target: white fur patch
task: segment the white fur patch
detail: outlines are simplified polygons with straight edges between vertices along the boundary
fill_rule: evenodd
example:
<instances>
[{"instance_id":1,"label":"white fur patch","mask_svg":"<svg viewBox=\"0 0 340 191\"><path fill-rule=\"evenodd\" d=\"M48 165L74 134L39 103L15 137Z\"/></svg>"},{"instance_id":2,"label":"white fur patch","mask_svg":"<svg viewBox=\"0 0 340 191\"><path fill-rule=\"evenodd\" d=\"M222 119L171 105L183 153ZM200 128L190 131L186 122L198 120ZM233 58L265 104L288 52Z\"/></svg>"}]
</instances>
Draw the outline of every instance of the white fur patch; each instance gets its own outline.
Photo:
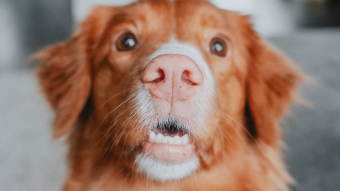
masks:
<instances>
[{"instance_id":1,"label":"white fur patch","mask_svg":"<svg viewBox=\"0 0 340 191\"><path fill-rule=\"evenodd\" d=\"M174 54L183 55L188 57L192 59L200 68L205 74L209 74L211 75L209 67L202 55L200 51L196 47L192 45L187 43L181 42L175 39L172 39L169 43L162 45L159 49L149 56L149 60L151 60L161 55L168 54Z\"/></svg>"},{"instance_id":2,"label":"white fur patch","mask_svg":"<svg viewBox=\"0 0 340 191\"><path fill-rule=\"evenodd\" d=\"M186 177L190 175L196 170L199 168L199 161L196 157L191 160L188 161L180 164L168 164L144 155L143 154L139 154L136 158L136 163L140 171L144 173L150 178L154 180L161 181L178 180Z\"/></svg>"},{"instance_id":3,"label":"white fur patch","mask_svg":"<svg viewBox=\"0 0 340 191\"><path fill-rule=\"evenodd\" d=\"M156 124L158 122L154 119L157 114L153 106L151 98L149 94L141 84L138 90L137 89L137 94L135 100L136 102L137 112L140 119L140 126L143 127L150 127Z\"/></svg>"}]
</instances>

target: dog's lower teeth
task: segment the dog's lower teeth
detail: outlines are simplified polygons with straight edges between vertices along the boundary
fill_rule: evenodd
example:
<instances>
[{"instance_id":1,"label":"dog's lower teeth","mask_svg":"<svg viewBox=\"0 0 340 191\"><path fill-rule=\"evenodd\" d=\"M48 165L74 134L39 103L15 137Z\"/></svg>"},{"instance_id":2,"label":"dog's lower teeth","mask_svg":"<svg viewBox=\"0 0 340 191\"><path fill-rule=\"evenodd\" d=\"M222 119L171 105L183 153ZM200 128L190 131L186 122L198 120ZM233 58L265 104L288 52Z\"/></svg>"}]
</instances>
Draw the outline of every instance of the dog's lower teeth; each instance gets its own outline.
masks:
<instances>
[{"instance_id":1,"label":"dog's lower teeth","mask_svg":"<svg viewBox=\"0 0 340 191\"><path fill-rule=\"evenodd\" d=\"M160 133L156 134L155 132L151 131L150 130L149 138L150 142L161 143L170 144L179 145L184 144L188 144L189 142L189 136L187 135L182 136L182 137L177 136L171 137L173 136L167 136Z\"/></svg>"}]
</instances>

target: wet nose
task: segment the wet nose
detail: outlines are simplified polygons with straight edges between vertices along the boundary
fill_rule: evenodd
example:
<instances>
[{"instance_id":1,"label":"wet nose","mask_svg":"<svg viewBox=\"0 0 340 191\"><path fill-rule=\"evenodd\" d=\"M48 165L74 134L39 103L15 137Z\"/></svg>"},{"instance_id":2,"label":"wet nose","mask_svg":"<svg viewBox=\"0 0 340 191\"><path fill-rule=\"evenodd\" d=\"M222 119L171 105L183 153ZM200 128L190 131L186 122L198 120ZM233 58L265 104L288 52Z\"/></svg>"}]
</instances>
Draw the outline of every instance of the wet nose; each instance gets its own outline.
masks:
<instances>
[{"instance_id":1,"label":"wet nose","mask_svg":"<svg viewBox=\"0 0 340 191\"><path fill-rule=\"evenodd\" d=\"M202 84L204 77L202 73L194 61L190 58L186 56L182 55L168 54L170 55L161 55L151 60L144 71L142 78L142 81L152 96L156 98L168 101L170 103L180 101L184 101L189 99L195 95Z\"/></svg>"}]
</instances>

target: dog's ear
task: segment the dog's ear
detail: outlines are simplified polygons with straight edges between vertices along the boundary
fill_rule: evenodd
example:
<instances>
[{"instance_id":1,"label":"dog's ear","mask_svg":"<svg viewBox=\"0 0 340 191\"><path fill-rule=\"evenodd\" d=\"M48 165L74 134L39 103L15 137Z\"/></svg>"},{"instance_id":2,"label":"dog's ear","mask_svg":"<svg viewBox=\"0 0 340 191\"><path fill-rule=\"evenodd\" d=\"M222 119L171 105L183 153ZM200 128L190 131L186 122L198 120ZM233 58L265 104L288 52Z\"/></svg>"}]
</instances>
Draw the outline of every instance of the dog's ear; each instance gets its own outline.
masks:
<instances>
[{"instance_id":1,"label":"dog's ear","mask_svg":"<svg viewBox=\"0 0 340 191\"><path fill-rule=\"evenodd\" d=\"M260 140L267 144L272 145L279 144L280 136L279 122L282 116L286 111L289 104L294 98L295 89L302 78L300 74L289 59L272 46L263 40L251 29L251 25L248 25L247 37L249 38L248 50L249 54L248 63L248 69L246 83L246 93L245 116L247 128L253 140Z\"/></svg>"},{"instance_id":2,"label":"dog's ear","mask_svg":"<svg viewBox=\"0 0 340 191\"><path fill-rule=\"evenodd\" d=\"M101 36L104 31L105 22L108 22L108 15L112 9L103 7L98 7L92 11L92 14L80 25L79 29L69 40L46 48L34 55L33 58L39 62L38 76L42 89L56 114L54 125L54 137L59 138L69 131L76 123L88 100L91 87L91 68L90 64L93 59L92 53L96 45L97 37Z\"/></svg>"},{"instance_id":3,"label":"dog's ear","mask_svg":"<svg viewBox=\"0 0 340 191\"><path fill-rule=\"evenodd\" d=\"M51 105L55 111L56 115L54 125L54 137L57 138L68 132L75 124L87 101L89 94L91 84L89 66L89 62L81 35L76 35L67 41L47 48L38 53L35 57L41 62L39 68L38 75L42 89Z\"/></svg>"}]
</instances>

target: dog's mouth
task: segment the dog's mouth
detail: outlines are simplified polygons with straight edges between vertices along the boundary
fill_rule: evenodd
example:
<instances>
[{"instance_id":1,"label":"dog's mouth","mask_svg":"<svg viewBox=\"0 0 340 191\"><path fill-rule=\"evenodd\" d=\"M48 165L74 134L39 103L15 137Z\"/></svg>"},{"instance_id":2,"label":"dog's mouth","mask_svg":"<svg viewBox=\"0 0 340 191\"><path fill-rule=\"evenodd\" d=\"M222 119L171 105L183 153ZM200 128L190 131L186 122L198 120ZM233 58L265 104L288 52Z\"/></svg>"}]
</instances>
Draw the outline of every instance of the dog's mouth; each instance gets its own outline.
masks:
<instances>
[{"instance_id":1,"label":"dog's mouth","mask_svg":"<svg viewBox=\"0 0 340 191\"><path fill-rule=\"evenodd\" d=\"M189 132L187 128L179 122L174 120L168 120L170 121L162 122L158 123L158 125L149 131L149 137L147 142L143 145L143 149L144 153L148 155L148 156L166 163L182 163L192 159L195 155L193 143L192 145L191 141L191 137Z\"/></svg>"}]
</instances>

